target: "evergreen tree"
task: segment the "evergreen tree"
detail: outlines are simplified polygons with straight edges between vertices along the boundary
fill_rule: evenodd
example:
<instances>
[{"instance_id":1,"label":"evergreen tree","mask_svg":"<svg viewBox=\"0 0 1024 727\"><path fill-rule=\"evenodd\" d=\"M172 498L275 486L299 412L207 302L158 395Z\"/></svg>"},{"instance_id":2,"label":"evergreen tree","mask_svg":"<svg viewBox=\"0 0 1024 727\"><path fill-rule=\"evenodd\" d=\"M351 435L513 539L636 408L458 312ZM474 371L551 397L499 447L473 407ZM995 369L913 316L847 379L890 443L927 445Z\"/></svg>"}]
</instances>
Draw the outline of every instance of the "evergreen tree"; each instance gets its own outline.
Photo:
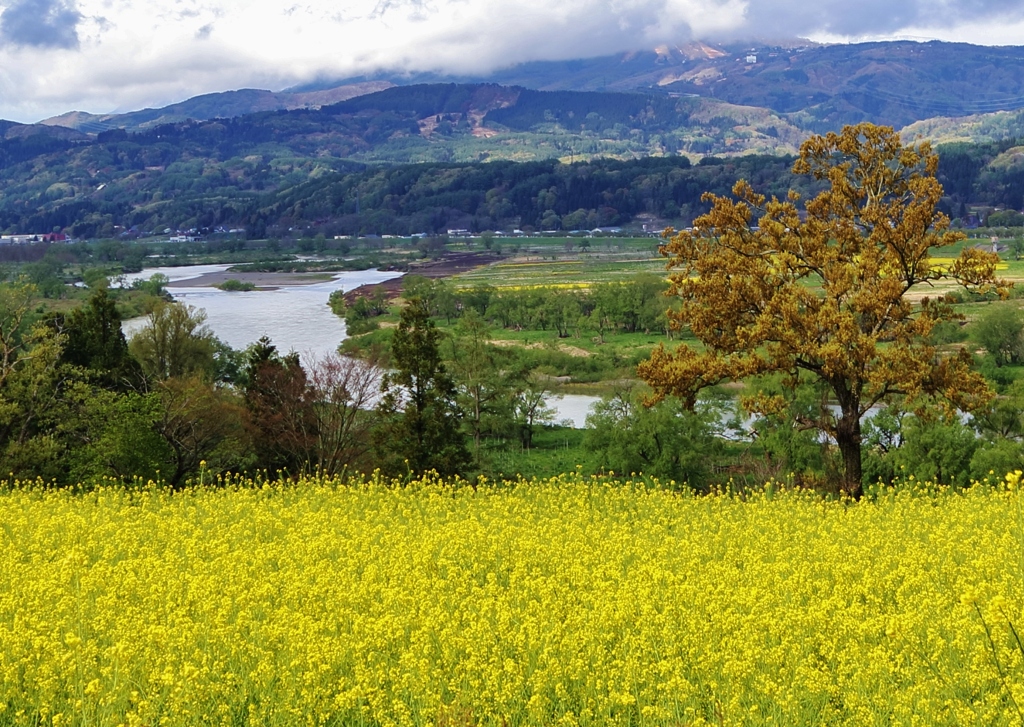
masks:
<instances>
[{"instance_id":1,"label":"evergreen tree","mask_svg":"<svg viewBox=\"0 0 1024 727\"><path fill-rule=\"evenodd\" d=\"M414 297L407 303L392 342L393 371L385 376L382 388L383 396L378 409L382 422L373 439L382 471L394 474L409 471L418 474L432 469L445 476L463 472L471 460L460 427L460 414L456 402L456 388L442 361L439 343L441 335L430 318L429 310L421 298Z\"/></svg>"},{"instance_id":2,"label":"evergreen tree","mask_svg":"<svg viewBox=\"0 0 1024 727\"><path fill-rule=\"evenodd\" d=\"M127 342L121 328L121 320L114 301L102 287L92 295L85 306L78 308L66 315L58 315L53 320L54 327L65 336L65 341L60 362L87 369L99 385L107 389L121 391L139 388L144 379L140 365L130 354Z\"/></svg>"}]
</instances>

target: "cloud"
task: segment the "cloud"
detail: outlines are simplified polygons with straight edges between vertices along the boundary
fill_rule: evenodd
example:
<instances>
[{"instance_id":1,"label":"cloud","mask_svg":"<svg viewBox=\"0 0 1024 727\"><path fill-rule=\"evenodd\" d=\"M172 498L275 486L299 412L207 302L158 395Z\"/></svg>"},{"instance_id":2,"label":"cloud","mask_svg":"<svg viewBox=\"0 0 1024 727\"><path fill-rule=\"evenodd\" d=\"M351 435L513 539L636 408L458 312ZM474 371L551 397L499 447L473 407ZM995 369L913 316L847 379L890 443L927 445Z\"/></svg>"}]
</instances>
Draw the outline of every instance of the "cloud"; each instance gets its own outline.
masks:
<instances>
[{"instance_id":1,"label":"cloud","mask_svg":"<svg viewBox=\"0 0 1024 727\"><path fill-rule=\"evenodd\" d=\"M830 41L862 40L907 35L986 43L1021 43L1024 38L1024 3L1019 0L656 0L347 0L59 0L0 0L7 7L0 16L0 118L35 120L73 109L102 113L168 104L199 94L245 87L278 89L320 78L342 78L381 71L406 72L428 71L476 76L521 62L600 56L689 40L801 36ZM52 48L78 48L74 64Z\"/></svg>"},{"instance_id":2,"label":"cloud","mask_svg":"<svg viewBox=\"0 0 1024 727\"><path fill-rule=\"evenodd\" d=\"M45 48L75 49L79 47L79 39L77 27L83 16L78 11L73 0L17 0L6 8L0 16L0 41L19 46L31 46Z\"/></svg>"},{"instance_id":3,"label":"cloud","mask_svg":"<svg viewBox=\"0 0 1024 727\"><path fill-rule=\"evenodd\" d=\"M1024 19L1024 4L1017 0L860 0L853 2L846 0L749 0L742 27L747 32L752 30L769 35L794 35L827 34L832 36L857 38L886 36L910 29L954 30L963 23L990 20L1002 23Z\"/></svg>"}]
</instances>

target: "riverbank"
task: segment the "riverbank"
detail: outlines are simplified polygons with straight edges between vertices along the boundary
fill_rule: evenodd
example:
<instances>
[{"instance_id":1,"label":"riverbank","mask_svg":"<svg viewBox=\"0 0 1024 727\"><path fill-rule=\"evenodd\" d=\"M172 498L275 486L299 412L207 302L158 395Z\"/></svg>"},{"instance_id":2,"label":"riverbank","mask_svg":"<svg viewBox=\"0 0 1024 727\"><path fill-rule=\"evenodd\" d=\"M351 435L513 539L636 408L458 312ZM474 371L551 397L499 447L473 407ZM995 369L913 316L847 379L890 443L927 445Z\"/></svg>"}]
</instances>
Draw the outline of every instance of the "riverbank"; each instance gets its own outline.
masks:
<instances>
[{"instance_id":1,"label":"riverbank","mask_svg":"<svg viewBox=\"0 0 1024 727\"><path fill-rule=\"evenodd\" d=\"M359 297L372 297L382 290L389 301L400 297L403 278L407 275L416 275L432 279L449 277L492 264L501 259L494 253L450 252L438 259L410 265L408 270L400 276L378 283L363 285L344 293L345 304L351 304Z\"/></svg>"}]
</instances>

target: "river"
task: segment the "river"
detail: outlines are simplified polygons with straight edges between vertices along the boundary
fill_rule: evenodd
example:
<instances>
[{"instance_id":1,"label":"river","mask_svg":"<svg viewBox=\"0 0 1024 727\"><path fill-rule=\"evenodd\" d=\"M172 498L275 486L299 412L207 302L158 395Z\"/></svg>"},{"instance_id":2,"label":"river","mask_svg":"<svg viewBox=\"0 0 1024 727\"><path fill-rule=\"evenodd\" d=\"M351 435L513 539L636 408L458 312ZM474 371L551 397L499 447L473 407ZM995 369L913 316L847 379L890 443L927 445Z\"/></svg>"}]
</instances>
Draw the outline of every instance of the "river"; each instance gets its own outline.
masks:
<instances>
[{"instance_id":1,"label":"river","mask_svg":"<svg viewBox=\"0 0 1024 727\"><path fill-rule=\"evenodd\" d=\"M360 286L380 282L396 277L401 273L368 270L340 272L334 275L332 280L305 285L281 285L275 289L240 292L226 292L213 287L173 287L168 289L175 300L205 310L207 324L218 337L233 348L243 349L263 336L268 336L281 352L297 351L306 361L312 356L322 356L335 350L345 336L345 322L333 313L327 304L330 293L337 290L348 291ZM193 279L209 273L225 272L229 265L204 265L200 266L152 268L126 278L127 284L138 278L146 279L157 273L166 275L172 283ZM123 327L128 337L145 323L145 317L125 321Z\"/></svg>"},{"instance_id":2,"label":"river","mask_svg":"<svg viewBox=\"0 0 1024 727\"><path fill-rule=\"evenodd\" d=\"M243 349L263 336L268 336L281 352L297 351L305 361L334 352L346 335L345 322L331 311L327 303L330 293L336 290L348 291L360 286L380 282L396 277L402 273L368 270L336 273L332 280L306 285L281 285L275 289L244 292L227 292L211 287L173 287L168 290L176 300L206 311L208 325L219 338L234 348ZM568 394L549 398L548 405L555 410L554 421L578 428L584 428L586 418L600 397ZM137 279L147 279L157 273L165 275L172 283L194 279L207 274L225 272L230 265L198 265L192 266L151 268L125 277L127 285ZM128 337L145 323L145 317L124 321L123 328ZM754 420L747 416L742 429L749 431ZM741 431L728 434L730 438L744 438L747 434ZM722 414L722 427L732 414ZM875 414L873 410L865 415L866 420Z\"/></svg>"},{"instance_id":3,"label":"river","mask_svg":"<svg viewBox=\"0 0 1024 727\"><path fill-rule=\"evenodd\" d=\"M368 270L337 273L332 280L308 285L281 285L275 289L243 292L227 292L211 287L170 287L169 291L175 300L205 310L208 325L215 335L233 348L243 349L263 336L268 336L281 352L297 351L305 361L333 352L346 336L344 321L333 313L327 304L330 293L336 290L348 291L360 286L380 282L396 277L401 273ZM586 417L598 397L571 394L552 397L548 403L555 411L554 420L559 423L569 423L576 428L584 428ZM211 273L220 273L229 269L230 265L198 265L192 266L151 268L125 277L125 284L160 273L173 282L187 281ZM144 317L124 321L123 328L128 337L147 322Z\"/></svg>"}]
</instances>

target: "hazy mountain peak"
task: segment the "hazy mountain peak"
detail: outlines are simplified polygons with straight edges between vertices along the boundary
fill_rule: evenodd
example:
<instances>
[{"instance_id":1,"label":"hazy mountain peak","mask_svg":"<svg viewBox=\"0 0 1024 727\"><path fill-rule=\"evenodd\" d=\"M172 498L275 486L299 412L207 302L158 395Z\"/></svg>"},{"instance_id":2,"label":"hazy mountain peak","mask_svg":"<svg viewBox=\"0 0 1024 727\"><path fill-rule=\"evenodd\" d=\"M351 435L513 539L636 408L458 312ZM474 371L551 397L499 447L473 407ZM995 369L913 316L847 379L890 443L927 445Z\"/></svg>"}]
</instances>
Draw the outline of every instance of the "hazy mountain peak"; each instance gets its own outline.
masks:
<instances>
[{"instance_id":1,"label":"hazy mountain peak","mask_svg":"<svg viewBox=\"0 0 1024 727\"><path fill-rule=\"evenodd\" d=\"M334 104L359 96L384 90L395 85L388 81L368 81L341 85L321 90L302 92L276 92L258 89L241 89L199 95L178 103L159 108L149 108L126 113L105 115L74 111L44 120L41 124L68 128L90 133L95 133L118 128L141 130L168 123L175 123L190 119L200 121L218 118L231 118L258 112L320 107Z\"/></svg>"},{"instance_id":2,"label":"hazy mountain peak","mask_svg":"<svg viewBox=\"0 0 1024 727\"><path fill-rule=\"evenodd\" d=\"M748 39L717 43L696 40L614 55L558 61L536 61L514 65L485 75L459 78L430 74L412 76L382 71L372 77L329 82L278 92L249 89L200 96L162 108L107 115L73 112L49 119L43 123L94 133L120 127L134 132L166 123L236 117L255 112L328 106L386 88L422 83L487 83L546 91L634 92L714 98L734 105L767 108L809 132L839 129L843 124L870 121L902 127L927 118L964 116L1024 108L1024 48L976 46L960 43L902 41L821 45L799 38Z\"/></svg>"}]
</instances>

